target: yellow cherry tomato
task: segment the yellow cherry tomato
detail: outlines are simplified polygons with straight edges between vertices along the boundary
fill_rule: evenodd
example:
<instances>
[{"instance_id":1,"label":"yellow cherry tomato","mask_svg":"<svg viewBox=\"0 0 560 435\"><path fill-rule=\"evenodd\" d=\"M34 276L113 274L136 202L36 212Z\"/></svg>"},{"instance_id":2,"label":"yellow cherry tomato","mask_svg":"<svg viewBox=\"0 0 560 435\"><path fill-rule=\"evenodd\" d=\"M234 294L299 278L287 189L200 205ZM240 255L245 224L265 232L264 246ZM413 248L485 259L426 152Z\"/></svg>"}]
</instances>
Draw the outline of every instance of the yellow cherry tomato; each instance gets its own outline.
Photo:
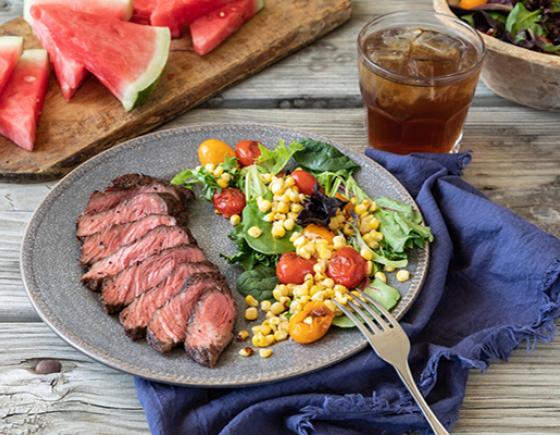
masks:
<instances>
[{"instance_id":1,"label":"yellow cherry tomato","mask_svg":"<svg viewBox=\"0 0 560 435\"><path fill-rule=\"evenodd\" d=\"M335 313L328 308L322 301L310 301L304 306L303 310L291 317L288 327L288 331L291 338L295 341L301 344L306 344L314 342L320 339L326 334L330 327L334 318Z\"/></svg>"},{"instance_id":2,"label":"yellow cherry tomato","mask_svg":"<svg viewBox=\"0 0 560 435\"><path fill-rule=\"evenodd\" d=\"M202 165L208 164L212 164L217 165L224 162L226 158L231 157L235 157L235 152L229 145L224 142L217 139L207 139L200 144L198 148L198 156L199 160Z\"/></svg>"},{"instance_id":3,"label":"yellow cherry tomato","mask_svg":"<svg viewBox=\"0 0 560 435\"><path fill-rule=\"evenodd\" d=\"M305 227L304 232L305 235L318 237L322 238L326 240L330 243L332 243L334 238L335 234L325 227L320 225L314 224L310 224Z\"/></svg>"},{"instance_id":4,"label":"yellow cherry tomato","mask_svg":"<svg viewBox=\"0 0 560 435\"><path fill-rule=\"evenodd\" d=\"M460 9L472 9L486 4L488 0L460 0L459 5Z\"/></svg>"}]
</instances>

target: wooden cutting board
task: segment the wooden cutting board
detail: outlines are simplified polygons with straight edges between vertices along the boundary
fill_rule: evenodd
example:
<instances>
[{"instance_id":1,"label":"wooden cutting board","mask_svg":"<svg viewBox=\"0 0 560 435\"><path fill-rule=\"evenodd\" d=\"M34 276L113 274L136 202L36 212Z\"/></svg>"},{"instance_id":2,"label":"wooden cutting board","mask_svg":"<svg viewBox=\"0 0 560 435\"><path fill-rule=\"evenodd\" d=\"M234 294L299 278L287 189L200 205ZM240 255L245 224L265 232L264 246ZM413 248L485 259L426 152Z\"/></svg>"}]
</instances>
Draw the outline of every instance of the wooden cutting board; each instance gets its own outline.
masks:
<instances>
[{"instance_id":1,"label":"wooden cutting board","mask_svg":"<svg viewBox=\"0 0 560 435\"><path fill-rule=\"evenodd\" d=\"M238 32L212 53L202 58L190 50L190 42L187 37L173 41L168 65L155 91L144 105L128 113L123 110L121 104L93 77L89 77L70 102L65 102L52 73L43 111L38 128L35 150L28 153L0 136L0 178L21 181L55 178L65 174L86 159L127 139L143 134L204 101L236 82L248 77L326 34L349 19L351 14L351 0L267 0L265 8ZM20 35L25 37L25 48L41 47L22 17L0 26L0 35Z\"/></svg>"}]
</instances>

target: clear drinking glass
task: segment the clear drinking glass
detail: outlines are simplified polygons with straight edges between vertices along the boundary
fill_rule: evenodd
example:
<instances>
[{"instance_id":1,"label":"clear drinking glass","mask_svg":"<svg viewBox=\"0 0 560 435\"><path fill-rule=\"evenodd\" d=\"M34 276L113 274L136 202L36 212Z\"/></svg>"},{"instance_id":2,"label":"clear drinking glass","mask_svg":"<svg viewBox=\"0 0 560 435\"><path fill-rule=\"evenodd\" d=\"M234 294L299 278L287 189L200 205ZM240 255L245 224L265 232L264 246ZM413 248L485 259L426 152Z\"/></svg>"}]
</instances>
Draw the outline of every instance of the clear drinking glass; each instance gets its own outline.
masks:
<instances>
[{"instance_id":1,"label":"clear drinking glass","mask_svg":"<svg viewBox=\"0 0 560 435\"><path fill-rule=\"evenodd\" d=\"M441 153L458 151L466 116L474 94L485 52L484 42L475 30L457 18L448 15L419 11L393 13L378 17L365 26L360 33L358 40L360 85L362 96L366 107L369 145L375 148L401 154L416 152L437 152Z\"/></svg>"}]
</instances>

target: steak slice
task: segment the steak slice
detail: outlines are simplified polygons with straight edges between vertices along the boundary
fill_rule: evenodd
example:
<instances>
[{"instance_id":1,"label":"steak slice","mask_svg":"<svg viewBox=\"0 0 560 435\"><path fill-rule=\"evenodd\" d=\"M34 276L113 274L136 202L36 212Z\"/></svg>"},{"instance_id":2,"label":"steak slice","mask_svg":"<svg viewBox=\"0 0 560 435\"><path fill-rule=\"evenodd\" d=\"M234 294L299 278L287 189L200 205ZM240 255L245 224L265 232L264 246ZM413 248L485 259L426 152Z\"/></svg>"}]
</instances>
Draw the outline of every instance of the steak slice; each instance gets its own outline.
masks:
<instances>
[{"instance_id":1,"label":"steak slice","mask_svg":"<svg viewBox=\"0 0 560 435\"><path fill-rule=\"evenodd\" d=\"M141 193L166 193L174 197L185 205L193 196L192 191L183 188L170 185L168 182L144 175L140 174L128 174L117 178L113 181L111 186L104 191L94 191L90 197L85 209L84 214L93 214L108 210L116 206L121 202Z\"/></svg>"},{"instance_id":2,"label":"steak slice","mask_svg":"<svg viewBox=\"0 0 560 435\"><path fill-rule=\"evenodd\" d=\"M153 229L159 226L174 226L178 224L177 219L171 216L165 215L149 215L137 221L125 224L116 225L91 236L85 238L83 242L80 262L85 265L93 263L112 254L122 247L138 240Z\"/></svg>"},{"instance_id":3,"label":"steak slice","mask_svg":"<svg viewBox=\"0 0 560 435\"><path fill-rule=\"evenodd\" d=\"M197 303L193 313L190 318L186 329L185 350L190 357L198 363L207 366L211 368L215 366L222 352L231 341L233 337L233 331L235 320L237 315L235 303L230 292L211 291L206 293L202 297Z\"/></svg>"},{"instance_id":4,"label":"steak slice","mask_svg":"<svg viewBox=\"0 0 560 435\"><path fill-rule=\"evenodd\" d=\"M77 226L77 236L80 237L88 236L99 232L112 226L136 221L146 216L153 214L161 214L174 215L184 210L181 203L172 196L164 193L160 194L149 193L151 194L139 194L127 200L120 203L115 207L109 210L98 213L84 215L80 216Z\"/></svg>"},{"instance_id":5,"label":"steak slice","mask_svg":"<svg viewBox=\"0 0 560 435\"><path fill-rule=\"evenodd\" d=\"M205 261L198 263L184 263L177 266L167 278L155 287L144 293L137 298L120 313L120 321L124 328L127 335L135 340L145 337L146 328L154 313L169 300L181 291L187 279L195 273L214 272L218 272L218 269L211 262Z\"/></svg>"},{"instance_id":6,"label":"steak slice","mask_svg":"<svg viewBox=\"0 0 560 435\"><path fill-rule=\"evenodd\" d=\"M93 264L89 271L84 274L81 279L84 282L99 280L115 275L126 268L147 258L163 250L182 245L194 244L193 238L185 231L181 227L175 226L170 227L163 225L150 231L142 238L126 246L124 246L111 255Z\"/></svg>"},{"instance_id":7,"label":"steak slice","mask_svg":"<svg viewBox=\"0 0 560 435\"><path fill-rule=\"evenodd\" d=\"M171 351L175 346L181 343L185 340L187 324L197 305L197 303L206 292L223 291L228 291L226 282L222 275L218 273L206 273L202 274L195 274L185 282L183 289L158 310L154 314L147 327L147 342L156 350L163 353Z\"/></svg>"},{"instance_id":8,"label":"steak slice","mask_svg":"<svg viewBox=\"0 0 560 435\"><path fill-rule=\"evenodd\" d=\"M162 251L157 254L147 258L143 261L128 268L111 278L103 281L101 300L103 305L107 312L112 313L118 312L140 295L163 281L179 264L187 262L200 262L208 260L203 251L195 245L184 245Z\"/></svg>"}]
</instances>

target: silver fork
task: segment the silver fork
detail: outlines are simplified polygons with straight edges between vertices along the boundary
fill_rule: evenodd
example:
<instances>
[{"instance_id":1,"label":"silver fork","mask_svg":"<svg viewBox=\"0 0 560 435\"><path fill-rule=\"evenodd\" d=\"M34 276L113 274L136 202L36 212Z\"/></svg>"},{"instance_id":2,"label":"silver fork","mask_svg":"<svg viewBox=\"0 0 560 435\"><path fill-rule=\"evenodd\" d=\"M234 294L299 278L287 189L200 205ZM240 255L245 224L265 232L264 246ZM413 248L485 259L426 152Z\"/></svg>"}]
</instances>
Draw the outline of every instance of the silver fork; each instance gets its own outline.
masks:
<instances>
[{"instance_id":1,"label":"silver fork","mask_svg":"<svg viewBox=\"0 0 560 435\"><path fill-rule=\"evenodd\" d=\"M355 312L350 311L347 307L335 301L336 305L352 320L365 337L379 357L394 367L397 373L418 405L432 429L436 435L448 435L447 431L430 408L422 396L412 376L408 362L408 358L410 350L410 342L406 334L395 318L369 295L362 293L361 295L366 301L356 297L347 303Z\"/></svg>"}]
</instances>

